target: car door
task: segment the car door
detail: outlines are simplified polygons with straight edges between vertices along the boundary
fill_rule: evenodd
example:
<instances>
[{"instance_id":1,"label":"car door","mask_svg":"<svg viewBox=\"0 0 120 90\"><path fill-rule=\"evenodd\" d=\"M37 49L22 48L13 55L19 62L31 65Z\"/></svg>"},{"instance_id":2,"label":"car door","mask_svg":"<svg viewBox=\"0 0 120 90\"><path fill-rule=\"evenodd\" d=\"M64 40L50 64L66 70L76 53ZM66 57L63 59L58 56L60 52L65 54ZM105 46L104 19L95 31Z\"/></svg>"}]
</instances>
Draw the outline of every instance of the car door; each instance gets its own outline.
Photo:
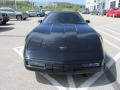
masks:
<instances>
[{"instance_id":1,"label":"car door","mask_svg":"<svg viewBox=\"0 0 120 90\"><path fill-rule=\"evenodd\" d=\"M114 10L114 14L117 14L115 15L119 17L120 15L120 9L116 8L118 9Z\"/></svg>"},{"instance_id":2,"label":"car door","mask_svg":"<svg viewBox=\"0 0 120 90\"><path fill-rule=\"evenodd\" d=\"M6 12L10 18L10 19L14 19L16 16L16 14L14 10L10 9L5 9Z\"/></svg>"}]
</instances>

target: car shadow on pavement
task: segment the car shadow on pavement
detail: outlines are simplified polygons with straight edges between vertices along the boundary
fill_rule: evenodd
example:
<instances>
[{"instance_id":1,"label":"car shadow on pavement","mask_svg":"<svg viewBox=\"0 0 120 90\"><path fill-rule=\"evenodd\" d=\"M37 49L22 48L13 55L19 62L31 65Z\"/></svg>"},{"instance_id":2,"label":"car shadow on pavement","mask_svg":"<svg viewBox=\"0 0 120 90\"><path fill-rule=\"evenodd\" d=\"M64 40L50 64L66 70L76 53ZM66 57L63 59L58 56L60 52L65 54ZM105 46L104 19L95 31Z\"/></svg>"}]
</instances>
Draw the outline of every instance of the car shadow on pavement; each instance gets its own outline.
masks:
<instances>
[{"instance_id":1,"label":"car shadow on pavement","mask_svg":"<svg viewBox=\"0 0 120 90\"><path fill-rule=\"evenodd\" d=\"M0 26L7 26L14 25L14 23L9 23L5 24L1 24Z\"/></svg>"},{"instance_id":2,"label":"car shadow on pavement","mask_svg":"<svg viewBox=\"0 0 120 90\"><path fill-rule=\"evenodd\" d=\"M50 75L46 77L46 74L45 73L42 73L42 74L40 72L35 72L36 79L39 83L42 83L42 84L53 85L53 83L56 83L56 80L59 84L62 85L63 87L70 87L68 86L68 83L66 78L66 75L59 75L58 73L57 75L53 75L53 74L47 74L47 75ZM60 86L57 84L55 86ZM42 79L44 78L45 80ZM53 78L51 79L51 78ZM53 79L55 79L53 80ZM51 82L53 82L51 83ZM49 76L50 76L50 77ZM49 80L50 79L50 80ZM55 81L54 80L55 80Z\"/></svg>"},{"instance_id":3,"label":"car shadow on pavement","mask_svg":"<svg viewBox=\"0 0 120 90\"><path fill-rule=\"evenodd\" d=\"M23 20L12 19L9 21L17 21L21 22L26 21L31 21L30 17L29 19Z\"/></svg>"},{"instance_id":4,"label":"car shadow on pavement","mask_svg":"<svg viewBox=\"0 0 120 90\"><path fill-rule=\"evenodd\" d=\"M10 31L11 30L15 28L11 27L0 27L0 32Z\"/></svg>"},{"instance_id":5,"label":"car shadow on pavement","mask_svg":"<svg viewBox=\"0 0 120 90\"><path fill-rule=\"evenodd\" d=\"M110 82L112 82L116 81L117 77L117 76L116 63L114 59L112 57L108 56L107 55L106 60L111 60L112 63L113 61L113 63L109 69L107 66L104 73Z\"/></svg>"},{"instance_id":6,"label":"car shadow on pavement","mask_svg":"<svg viewBox=\"0 0 120 90\"><path fill-rule=\"evenodd\" d=\"M96 80L92 86L91 84L91 87L102 86L108 85L111 84L116 81L117 77L116 63L114 59L108 55L106 55L105 59L105 63L106 63L104 72L97 80L97 82Z\"/></svg>"},{"instance_id":7,"label":"car shadow on pavement","mask_svg":"<svg viewBox=\"0 0 120 90\"><path fill-rule=\"evenodd\" d=\"M96 80L95 81L92 85L88 86L87 84L83 86L82 87L92 87L103 86L108 85L114 82L115 81L116 81L117 76L116 67L114 59L113 59L107 55L105 58L105 62L107 63L111 61L112 62L112 66L109 68L106 67L106 68L103 74ZM81 75L72 75L73 80L75 84L76 89L77 88L81 88L81 87L82 84L86 83L87 80L91 78L94 74L88 74L87 76ZM53 81L55 80L59 83L64 87L69 87L73 88L75 87L69 86L68 81L69 83L69 81L67 77L67 75L59 75L47 74L54 79ZM48 80L46 78L46 81L43 73L43 75L39 72L35 72L36 79L39 83L51 85L49 81L52 79ZM57 83L55 86L58 85ZM91 83L93 82L88 82Z\"/></svg>"}]
</instances>

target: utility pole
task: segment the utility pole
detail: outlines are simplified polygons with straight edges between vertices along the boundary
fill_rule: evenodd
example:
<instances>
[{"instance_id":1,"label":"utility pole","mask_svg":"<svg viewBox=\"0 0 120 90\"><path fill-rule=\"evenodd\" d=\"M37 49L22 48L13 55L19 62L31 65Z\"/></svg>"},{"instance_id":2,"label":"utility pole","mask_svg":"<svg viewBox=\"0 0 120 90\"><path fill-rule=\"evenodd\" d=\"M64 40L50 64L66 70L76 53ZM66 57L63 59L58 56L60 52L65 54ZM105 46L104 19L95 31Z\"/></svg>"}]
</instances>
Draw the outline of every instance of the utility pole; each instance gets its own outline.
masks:
<instances>
[{"instance_id":1,"label":"utility pole","mask_svg":"<svg viewBox=\"0 0 120 90\"><path fill-rule=\"evenodd\" d=\"M16 10L17 8L17 2L18 1L14 0L15 8Z\"/></svg>"},{"instance_id":2,"label":"utility pole","mask_svg":"<svg viewBox=\"0 0 120 90\"><path fill-rule=\"evenodd\" d=\"M3 0L2 4L3 2L3 6L5 6L5 1Z\"/></svg>"},{"instance_id":3,"label":"utility pole","mask_svg":"<svg viewBox=\"0 0 120 90\"><path fill-rule=\"evenodd\" d=\"M32 3L32 11L34 7L34 0L32 0L31 5Z\"/></svg>"}]
</instances>

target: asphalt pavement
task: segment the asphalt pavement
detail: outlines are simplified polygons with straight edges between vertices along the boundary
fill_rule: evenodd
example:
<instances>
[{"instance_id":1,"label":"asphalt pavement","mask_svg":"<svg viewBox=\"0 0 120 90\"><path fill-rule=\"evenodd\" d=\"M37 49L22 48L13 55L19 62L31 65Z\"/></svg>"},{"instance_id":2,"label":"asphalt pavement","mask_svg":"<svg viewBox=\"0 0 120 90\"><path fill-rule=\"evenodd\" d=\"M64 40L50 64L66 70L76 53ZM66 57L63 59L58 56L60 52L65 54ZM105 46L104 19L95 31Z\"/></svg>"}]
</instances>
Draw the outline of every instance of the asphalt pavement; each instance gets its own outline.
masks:
<instances>
[{"instance_id":1,"label":"asphalt pavement","mask_svg":"<svg viewBox=\"0 0 120 90\"><path fill-rule=\"evenodd\" d=\"M24 68L23 57L22 58L23 52L23 50L25 42L25 38L28 33L39 24L38 21L39 20L44 18L37 17L29 18L29 19L25 21L21 21L11 20L7 25L1 26L0 27L0 90L120 90L120 18L114 18L102 16L87 15L83 15L83 16L86 20L90 20L91 22L89 25L95 29L96 31L100 33L103 38L103 46L106 53L105 61L106 63L106 68L105 72L98 72L87 76L79 75L69 75L71 74L65 75L50 75L46 73L35 72L29 71Z\"/></svg>"}]
</instances>

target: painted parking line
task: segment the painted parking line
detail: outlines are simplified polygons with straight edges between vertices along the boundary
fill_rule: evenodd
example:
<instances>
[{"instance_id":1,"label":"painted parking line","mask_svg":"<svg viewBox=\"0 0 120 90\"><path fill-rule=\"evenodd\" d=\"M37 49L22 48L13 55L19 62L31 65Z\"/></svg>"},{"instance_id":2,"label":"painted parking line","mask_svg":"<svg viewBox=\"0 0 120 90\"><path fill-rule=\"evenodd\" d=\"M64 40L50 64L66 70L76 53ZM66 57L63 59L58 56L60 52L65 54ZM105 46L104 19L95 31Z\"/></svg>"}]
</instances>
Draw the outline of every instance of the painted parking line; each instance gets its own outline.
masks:
<instances>
[{"instance_id":1,"label":"painted parking line","mask_svg":"<svg viewBox=\"0 0 120 90\"><path fill-rule=\"evenodd\" d=\"M110 26L106 25L105 27L115 31L119 31L119 30L119 28L114 27L114 28ZM120 33L120 32L117 32L119 33Z\"/></svg>"},{"instance_id":2,"label":"painted parking line","mask_svg":"<svg viewBox=\"0 0 120 90\"><path fill-rule=\"evenodd\" d=\"M95 29L100 31L98 32L100 32L114 39L118 41L120 41L120 38L116 38L118 37L112 35L112 34L107 33L103 31L101 31L101 30L97 28Z\"/></svg>"},{"instance_id":3,"label":"painted parking line","mask_svg":"<svg viewBox=\"0 0 120 90\"><path fill-rule=\"evenodd\" d=\"M102 25L96 26L95 27L91 25L92 27L97 28L98 28L111 25L114 24L118 23L116 24L120 23L120 21L116 21L114 22L113 22L109 24Z\"/></svg>"},{"instance_id":4,"label":"painted parking line","mask_svg":"<svg viewBox=\"0 0 120 90\"><path fill-rule=\"evenodd\" d=\"M67 78L69 86L69 90L76 90L76 88L74 80L72 76L73 75L67 75Z\"/></svg>"},{"instance_id":5,"label":"painted parking line","mask_svg":"<svg viewBox=\"0 0 120 90\"><path fill-rule=\"evenodd\" d=\"M103 29L107 31L109 31L117 35L120 35L120 32L115 31L105 27L100 27Z\"/></svg>"},{"instance_id":6,"label":"painted parking line","mask_svg":"<svg viewBox=\"0 0 120 90\"><path fill-rule=\"evenodd\" d=\"M23 58L23 52L24 46L20 46L20 47L13 48L13 49L19 56Z\"/></svg>"},{"instance_id":7,"label":"painted parking line","mask_svg":"<svg viewBox=\"0 0 120 90\"><path fill-rule=\"evenodd\" d=\"M117 37L113 35L106 32L102 31L98 28L95 29L100 31L97 32L100 32L106 35L106 36L110 36L109 37L114 39L120 41L120 38ZM108 40L103 38L103 39L105 42L118 50L120 50L120 47L117 45L113 43ZM120 33L118 33L114 31L113 30L114 33L119 34L120 34ZM107 30L106 28L105 30ZM103 27L102 26L102 28L103 28ZM112 30L111 29L111 31L112 31Z\"/></svg>"},{"instance_id":8,"label":"painted parking line","mask_svg":"<svg viewBox=\"0 0 120 90\"><path fill-rule=\"evenodd\" d=\"M91 85L95 83L95 80L96 82L98 78L99 80L99 77L105 72L102 71L100 72L98 72L93 75L81 85L79 86L77 90L88 90L88 89Z\"/></svg>"},{"instance_id":9,"label":"painted parking line","mask_svg":"<svg viewBox=\"0 0 120 90\"><path fill-rule=\"evenodd\" d=\"M120 47L117 45L112 43L106 39L103 39L103 41L106 41L104 42L115 48L118 50L120 50Z\"/></svg>"},{"instance_id":10,"label":"painted parking line","mask_svg":"<svg viewBox=\"0 0 120 90\"><path fill-rule=\"evenodd\" d=\"M53 86L54 84L54 88L55 87L59 90L66 90L68 89L64 87L53 78L49 75L46 73L40 73L43 77L47 79Z\"/></svg>"}]
</instances>

